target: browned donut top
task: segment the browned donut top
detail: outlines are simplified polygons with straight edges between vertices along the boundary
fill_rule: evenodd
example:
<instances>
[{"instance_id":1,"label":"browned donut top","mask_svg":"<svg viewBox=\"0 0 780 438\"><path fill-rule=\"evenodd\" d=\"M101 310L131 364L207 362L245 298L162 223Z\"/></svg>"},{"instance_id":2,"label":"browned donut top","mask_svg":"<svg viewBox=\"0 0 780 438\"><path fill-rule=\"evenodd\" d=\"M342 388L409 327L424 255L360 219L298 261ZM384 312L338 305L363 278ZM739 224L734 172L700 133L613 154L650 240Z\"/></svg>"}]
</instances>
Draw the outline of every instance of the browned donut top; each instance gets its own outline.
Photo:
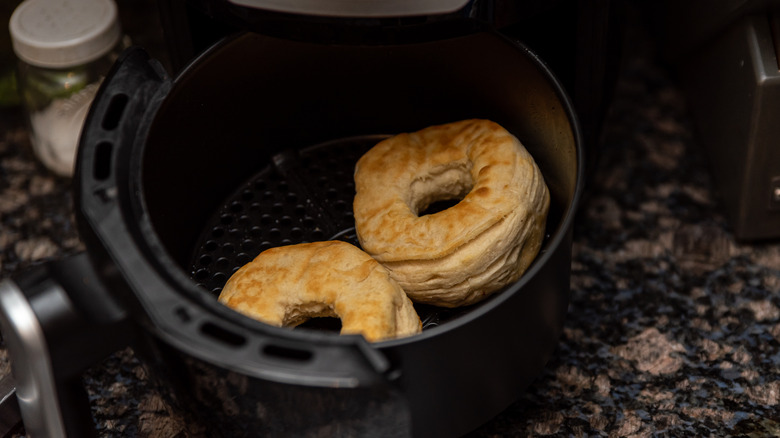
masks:
<instances>
[{"instance_id":1,"label":"browned donut top","mask_svg":"<svg viewBox=\"0 0 780 438\"><path fill-rule=\"evenodd\" d=\"M537 171L534 161L516 137L494 122L476 119L429 127L413 133L400 134L380 142L358 161L355 172L356 196L353 204L356 226L363 248L381 262L438 258L445 256L482 233L516 209L535 208L536 199L526 195ZM457 205L432 215L417 216L427 203L442 197L444 192L451 197L465 196Z\"/></svg>"},{"instance_id":2,"label":"browned donut top","mask_svg":"<svg viewBox=\"0 0 780 438\"><path fill-rule=\"evenodd\" d=\"M389 275L386 269L367 254L354 246L342 241L327 241L277 247L265 251L231 276L220 295L219 301L245 315L275 326L295 326L312 317L327 316L339 317L342 322L342 333L361 333L370 341L406 336L420 331L421 323L411 303L400 287Z\"/></svg>"}]
</instances>

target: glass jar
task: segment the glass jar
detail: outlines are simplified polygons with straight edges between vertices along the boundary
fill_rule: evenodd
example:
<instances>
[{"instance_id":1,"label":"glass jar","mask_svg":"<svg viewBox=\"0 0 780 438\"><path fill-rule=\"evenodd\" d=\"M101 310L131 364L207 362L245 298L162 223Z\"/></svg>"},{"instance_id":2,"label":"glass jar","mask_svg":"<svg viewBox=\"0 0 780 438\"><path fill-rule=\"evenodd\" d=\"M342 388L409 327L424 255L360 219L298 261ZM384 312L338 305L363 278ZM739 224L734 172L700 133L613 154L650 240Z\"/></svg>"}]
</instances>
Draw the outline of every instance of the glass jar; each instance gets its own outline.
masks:
<instances>
[{"instance_id":1,"label":"glass jar","mask_svg":"<svg viewBox=\"0 0 780 438\"><path fill-rule=\"evenodd\" d=\"M36 155L45 166L61 176L72 176L82 127L95 94L101 82L123 47L116 4L111 0L26 0L16 8L9 23L13 47L18 59L18 85L29 122L31 144Z\"/></svg>"}]
</instances>

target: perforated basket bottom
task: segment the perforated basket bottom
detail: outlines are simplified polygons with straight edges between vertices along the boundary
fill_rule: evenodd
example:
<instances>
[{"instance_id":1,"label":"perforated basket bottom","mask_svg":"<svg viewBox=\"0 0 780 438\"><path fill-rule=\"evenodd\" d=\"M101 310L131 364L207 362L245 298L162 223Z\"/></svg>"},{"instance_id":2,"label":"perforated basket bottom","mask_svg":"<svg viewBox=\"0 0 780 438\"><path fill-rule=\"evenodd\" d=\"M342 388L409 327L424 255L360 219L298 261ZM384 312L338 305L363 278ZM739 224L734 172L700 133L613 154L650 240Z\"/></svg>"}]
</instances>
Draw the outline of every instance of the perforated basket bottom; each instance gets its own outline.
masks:
<instances>
[{"instance_id":1,"label":"perforated basket bottom","mask_svg":"<svg viewBox=\"0 0 780 438\"><path fill-rule=\"evenodd\" d=\"M355 232L352 205L355 192L353 174L356 161L385 136L364 136L338 140L295 151L286 151L274 157L271 163L233 193L209 220L195 247L191 263L191 277L202 287L210 291L217 297L230 276L243 265L251 261L262 251L277 246L327 240L342 240L360 247ZM416 308L425 329L455 318L469 311L475 306L451 309L416 304ZM309 323L304 327L335 331L340 327L332 322Z\"/></svg>"}]
</instances>

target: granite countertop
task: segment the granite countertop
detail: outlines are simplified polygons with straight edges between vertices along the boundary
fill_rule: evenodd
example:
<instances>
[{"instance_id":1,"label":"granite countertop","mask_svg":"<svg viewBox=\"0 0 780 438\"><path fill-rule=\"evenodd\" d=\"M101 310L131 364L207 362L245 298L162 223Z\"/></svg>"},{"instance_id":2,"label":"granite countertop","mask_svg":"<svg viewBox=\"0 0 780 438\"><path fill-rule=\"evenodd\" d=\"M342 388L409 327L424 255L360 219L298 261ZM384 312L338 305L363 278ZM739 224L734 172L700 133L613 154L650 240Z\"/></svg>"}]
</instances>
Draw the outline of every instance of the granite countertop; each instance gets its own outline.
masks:
<instances>
[{"instance_id":1,"label":"granite countertop","mask_svg":"<svg viewBox=\"0 0 780 438\"><path fill-rule=\"evenodd\" d=\"M759 436L780 435L780 241L741 245L731 234L706 159L694 136L684 100L667 70L657 63L651 46L626 55L603 137L599 164L581 205L574 231L571 304L560 345L544 372L511 407L469 435L475 437L522 436ZM81 251L83 246L74 227L69 180L51 175L33 158L22 117L14 109L0 112L0 274L4 278L37 263ZM147 381L143 366L129 349L114 354L88 371L84 378L100 437L185 437L184 426ZM6 349L0 349L0 376L10 373Z\"/></svg>"}]
</instances>

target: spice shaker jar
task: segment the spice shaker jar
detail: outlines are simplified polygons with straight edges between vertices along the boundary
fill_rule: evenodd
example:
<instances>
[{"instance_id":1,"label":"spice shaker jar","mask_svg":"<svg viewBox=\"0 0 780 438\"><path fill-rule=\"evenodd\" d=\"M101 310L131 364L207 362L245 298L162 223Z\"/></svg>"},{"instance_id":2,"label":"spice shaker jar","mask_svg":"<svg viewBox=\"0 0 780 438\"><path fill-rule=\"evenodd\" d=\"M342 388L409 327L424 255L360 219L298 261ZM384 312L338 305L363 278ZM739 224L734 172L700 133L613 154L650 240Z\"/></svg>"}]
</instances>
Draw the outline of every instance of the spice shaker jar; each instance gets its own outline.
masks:
<instances>
[{"instance_id":1,"label":"spice shaker jar","mask_svg":"<svg viewBox=\"0 0 780 438\"><path fill-rule=\"evenodd\" d=\"M23 104L27 112L33 150L43 164L59 175L72 176L82 126L98 87L122 48L122 40L117 7L113 0L26 0L16 8L8 24L14 51L18 59L18 84Z\"/></svg>"}]
</instances>

